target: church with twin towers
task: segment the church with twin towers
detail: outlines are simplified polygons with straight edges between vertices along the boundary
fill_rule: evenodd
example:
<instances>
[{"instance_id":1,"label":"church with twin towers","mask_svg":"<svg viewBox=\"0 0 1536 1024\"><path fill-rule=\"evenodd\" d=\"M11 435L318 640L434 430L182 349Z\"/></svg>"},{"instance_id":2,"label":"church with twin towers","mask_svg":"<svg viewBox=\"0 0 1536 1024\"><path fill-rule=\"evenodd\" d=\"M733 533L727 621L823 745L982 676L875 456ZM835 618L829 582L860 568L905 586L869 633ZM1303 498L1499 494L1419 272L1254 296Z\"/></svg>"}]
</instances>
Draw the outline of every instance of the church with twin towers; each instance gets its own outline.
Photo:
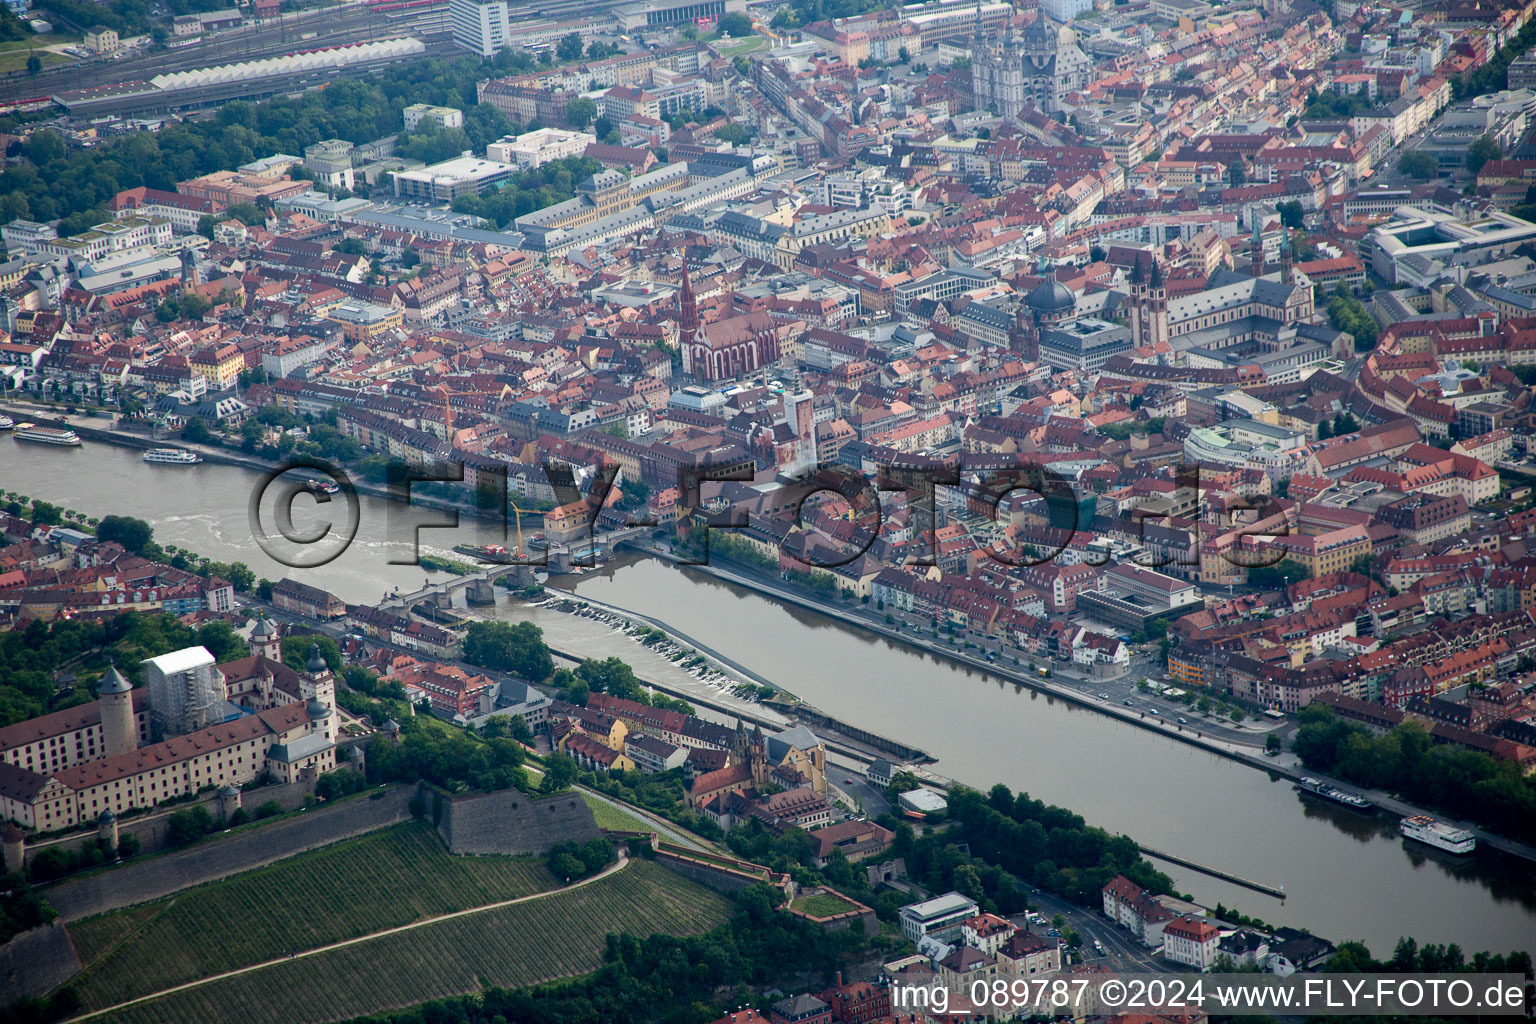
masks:
<instances>
[{"instance_id":1,"label":"church with twin towers","mask_svg":"<svg viewBox=\"0 0 1536 1024\"><path fill-rule=\"evenodd\" d=\"M989 39L984 32L982 16L978 7L975 34L972 41L971 71L975 109L990 111L1008 120L1019 120L1030 107L1051 115L1062 110L1066 96L1087 86L1094 65L1078 46L1073 30L1052 20L1043 10L1036 13L1033 20L1019 33L1011 16L1001 39Z\"/></svg>"}]
</instances>

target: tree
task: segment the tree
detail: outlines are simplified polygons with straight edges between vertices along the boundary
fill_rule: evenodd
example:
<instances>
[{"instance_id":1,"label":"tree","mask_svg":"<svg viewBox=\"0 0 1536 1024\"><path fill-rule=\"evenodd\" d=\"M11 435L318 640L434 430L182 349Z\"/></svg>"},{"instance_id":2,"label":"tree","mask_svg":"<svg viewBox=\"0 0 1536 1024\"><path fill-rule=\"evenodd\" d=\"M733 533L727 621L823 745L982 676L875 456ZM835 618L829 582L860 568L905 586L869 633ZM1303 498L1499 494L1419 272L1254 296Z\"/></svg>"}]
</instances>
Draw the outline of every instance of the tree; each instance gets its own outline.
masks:
<instances>
[{"instance_id":1,"label":"tree","mask_svg":"<svg viewBox=\"0 0 1536 1024\"><path fill-rule=\"evenodd\" d=\"M193 292L183 292L177 302L181 319L192 320L200 320L213 305L210 301Z\"/></svg>"},{"instance_id":2,"label":"tree","mask_svg":"<svg viewBox=\"0 0 1536 1024\"><path fill-rule=\"evenodd\" d=\"M137 554L141 553L153 538L153 529L150 524L141 519L113 514L102 518L97 527L97 537L104 542L117 542L127 551Z\"/></svg>"},{"instance_id":3,"label":"tree","mask_svg":"<svg viewBox=\"0 0 1536 1024\"><path fill-rule=\"evenodd\" d=\"M732 12L723 15L718 19L717 28L722 36L741 38L753 35L753 25L750 17L742 13Z\"/></svg>"},{"instance_id":4,"label":"tree","mask_svg":"<svg viewBox=\"0 0 1536 1024\"><path fill-rule=\"evenodd\" d=\"M183 431L184 440L194 443L214 443L218 440L204 419L200 417L192 417L187 423Z\"/></svg>"},{"instance_id":5,"label":"tree","mask_svg":"<svg viewBox=\"0 0 1536 1024\"><path fill-rule=\"evenodd\" d=\"M1277 754L1282 750L1282 744L1278 735L1271 733L1266 737L1265 744L1266 753Z\"/></svg>"},{"instance_id":6,"label":"tree","mask_svg":"<svg viewBox=\"0 0 1536 1024\"><path fill-rule=\"evenodd\" d=\"M578 766L571 757L563 753L552 753L544 760L544 776L540 785L540 791L546 793L559 791L568 788L577 778Z\"/></svg>"},{"instance_id":7,"label":"tree","mask_svg":"<svg viewBox=\"0 0 1536 1024\"><path fill-rule=\"evenodd\" d=\"M518 714L513 716L510 726L510 734L513 739L525 744L531 744L534 739L534 735L524 716Z\"/></svg>"},{"instance_id":8,"label":"tree","mask_svg":"<svg viewBox=\"0 0 1536 1024\"><path fill-rule=\"evenodd\" d=\"M33 53L28 56L26 63L26 69L28 74L34 76L38 74L42 68L42 63L41 59L37 54Z\"/></svg>"},{"instance_id":9,"label":"tree","mask_svg":"<svg viewBox=\"0 0 1536 1024\"><path fill-rule=\"evenodd\" d=\"M576 32L571 32L561 38L556 45L556 54L559 59L566 62L577 60L582 56L584 48L580 35Z\"/></svg>"},{"instance_id":10,"label":"tree","mask_svg":"<svg viewBox=\"0 0 1536 1024\"><path fill-rule=\"evenodd\" d=\"M477 666L513 673L525 679L541 681L549 677L554 669L553 660L542 637L542 630L531 622L524 621L514 624L502 622L480 621L469 625L463 647L464 660Z\"/></svg>"},{"instance_id":11,"label":"tree","mask_svg":"<svg viewBox=\"0 0 1536 1024\"><path fill-rule=\"evenodd\" d=\"M32 504L31 517L31 522L37 526L57 525L62 521L63 511L60 507L46 501L34 500Z\"/></svg>"},{"instance_id":12,"label":"tree","mask_svg":"<svg viewBox=\"0 0 1536 1024\"><path fill-rule=\"evenodd\" d=\"M197 643L208 650L214 657L217 662L226 662L249 656L249 648L245 640L237 634L229 623L221 620L214 620L205 624L198 630Z\"/></svg>"},{"instance_id":13,"label":"tree","mask_svg":"<svg viewBox=\"0 0 1536 1024\"><path fill-rule=\"evenodd\" d=\"M166 842L171 845L182 845L192 842L216 828L216 823L212 815L205 806L199 806L175 812L167 820Z\"/></svg>"},{"instance_id":14,"label":"tree","mask_svg":"<svg viewBox=\"0 0 1536 1024\"><path fill-rule=\"evenodd\" d=\"M1282 225L1286 228L1295 229L1304 229L1304 211L1299 201L1280 202L1277 208L1281 216Z\"/></svg>"},{"instance_id":15,"label":"tree","mask_svg":"<svg viewBox=\"0 0 1536 1024\"><path fill-rule=\"evenodd\" d=\"M282 638L280 645L282 662L288 667L301 672L307 669L308 658L311 647L315 647L328 668L334 672L343 670L344 660L337 642L330 637L319 634L294 634Z\"/></svg>"},{"instance_id":16,"label":"tree","mask_svg":"<svg viewBox=\"0 0 1536 1024\"><path fill-rule=\"evenodd\" d=\"M1438 175L1439 167L1437 159L1429 154L1417 151L1410 151L1403 154L1398 161L1398 168L1399 172L1409 177L1421 180L1428 180Z\"/></svg>"},{"instance_id":17,"label":"tree","mask_svg":"<svg viewBox=\"0 0 1536 1024\"><path fill-rule=\"evenodd\" d=\"M1464 157L1466 169L1475 175L1490 160L1499 160L1503 155L1502 147L1491 135L1484 135L1472 143Z\"/></svg>"},{"instance_id":18,"label":"tree","mask_svg":"<svg viewBox=\"0 0 1536 1024\"><path fill-rule=\"evenodd\" d=\"M574 129L582 129L593 122L597 113L596 105L592 100L585 97L578 97L570 102L567 107L566 114L567 123Z\"/></svg>"},{"instance_id":19,"label":"tree","mask_svg":"<svg viewBox=\"0 0 1536 1024\"><path fill-rule=\"evenodd\" d=\"M1308 577L1308 573L1304 566L1290 559L1284 559L1276 565L1252 568L1248 570L1248 581L1251 585L1261 589L1279 590Z\"/></svg>"}]
</instances>

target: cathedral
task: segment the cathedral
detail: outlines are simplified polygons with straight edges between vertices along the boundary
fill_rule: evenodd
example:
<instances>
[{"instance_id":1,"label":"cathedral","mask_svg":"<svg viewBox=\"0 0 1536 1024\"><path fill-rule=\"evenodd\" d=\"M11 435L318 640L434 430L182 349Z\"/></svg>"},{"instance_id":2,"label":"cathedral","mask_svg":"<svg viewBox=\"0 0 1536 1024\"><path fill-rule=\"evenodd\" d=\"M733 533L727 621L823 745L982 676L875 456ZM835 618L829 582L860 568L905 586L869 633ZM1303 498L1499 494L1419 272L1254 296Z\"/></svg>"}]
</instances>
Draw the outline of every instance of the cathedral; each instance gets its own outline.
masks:
<instances>
[{"instance_id":1,"label":"cathedral","mask_svg":"<svg viewBox=\"0 0 1536 1024\"><path fill-rule=\"evenodd\" d=\"M1011 21L1001 43L994 45L978 32L972 48L973 95L977 109L990 110L1005 118L1017 120L1030 105L1049 114L1061 111L1066 95L1086 87L1093 64L1076 44L1073 30L1056 24L1041 14L1026 29L1021 37L1015 33Z\"/></svg>"}]
</instances>

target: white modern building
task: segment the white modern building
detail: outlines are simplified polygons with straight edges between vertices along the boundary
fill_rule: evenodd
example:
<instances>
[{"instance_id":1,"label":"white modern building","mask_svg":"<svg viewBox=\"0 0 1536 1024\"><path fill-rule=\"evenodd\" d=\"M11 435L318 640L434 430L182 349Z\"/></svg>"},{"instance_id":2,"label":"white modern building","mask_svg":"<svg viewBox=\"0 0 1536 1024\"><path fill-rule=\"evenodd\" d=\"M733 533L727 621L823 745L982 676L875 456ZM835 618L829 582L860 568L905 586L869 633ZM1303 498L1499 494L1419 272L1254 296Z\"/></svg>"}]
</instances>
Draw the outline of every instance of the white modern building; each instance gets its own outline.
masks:
<instances>
[{"instance_id":1,"label":"white modern building","mask_svg":"<svg viewBox=\"0 0 1536 1024\"><path fill-rule=\"evenodd\" d=\"M1052 19L1058 22L1065 23L1093 8L1093 0L1041 0L1040 9Z\"/></svg>"},{"instance_id":2,"label":"white modern building","mask_svg":"<svg viewBox=\"0 0 1536 1024\"><path fill-rule=\"evenodd\" d=\"M408 132L416 129L422 121L432 121L441 129L461 128L463 124L463 112L457 108L418 103L403 108L402 121L404 129Z\"/></svg>"},{"instance_id":3,"label":"white modern building","mask_svg":"<svg viewBox=\"0 0 1536 1024\"><path fill-rule=\"evenodd\" d=\"M0 236L8 253L14 256L34 252L39 243L56 240L59 236L55 227L51 224L19 219L6 224L0 231Z\"/></svg>"},{"instance_id":4,"label":"white modern building","mask_svg":"<svg viewBox=\"0 0 1536 1024\"><path fill-rule=\"evenodd\" d=\"M1256 469L1266 472L1275 482L1293 474L1310 454L1306 435L1300 431L1256 421L1232 420L1213 427L1195 427L1185 439L1184 453L1187 460L1206 465Z\"/></svg>"},{"instance_id":5,"label":"white modern building","mask_svg":"<svg viewBox=\"0 0 1536 1024\"><path fill-rule=\"evenodd\" d=\"M394 176L395 195L423 199L435 202L451 202L460 195L478 195L487 188L499 184L518 172L515 165L475 157L467 153L461 157L415 170L398 172Z\"/></svg>"},{"instance_id":6,"label":"white modern building","mask_svg":"<svg viewBox=\"0 0 1536 1024\"><path fill-rule=\"evenodd\" d=\"M950 892L900 909L899 917L903 934L915 943L928 936L947 942L956 941L960 937L963 923L977 914L980 909L975 901L957 892Z\"/></svg>"},{"instance_id":7,"label":"white modern building","mask_svg":"<svg viewBox=\"0 0 1536 1024\"><path fill-rule=\"evenodd\" d=\"M1439 264L1436 275L1453 266L1470 267L1502 258L1536 238L1536 224L1498 210L1466 209L1455 211L1402 207L1397 210L1389 221L1373 228L1363 249L1371 253L1371 270L1390 283L1410 282L1415 256Z\"/></svg>"},{"instance_id":8,"label":"white modern building","mask_svg":"<svg viewBox=\"0 0 1536 1024\"><path fill-rule=\"evenodd\" d=\"M509 33L508 6L506 0L450 0L450 19L455 43L483 57L494 55L507 45Z\"/></svg>"},{"instance_id":9,"label":"white modern building","mask_svg":"<svg viewBox=\"0 0 1536 1024\"><path fill-rule=\"evenodd\" d=\"M582 156L589 145L596 143L596 136L590 133L551 128L541 128L515 137L509 136L487 145L485 155L490 160L530 169L555 160Z\"/></svg>"}]
</instances>

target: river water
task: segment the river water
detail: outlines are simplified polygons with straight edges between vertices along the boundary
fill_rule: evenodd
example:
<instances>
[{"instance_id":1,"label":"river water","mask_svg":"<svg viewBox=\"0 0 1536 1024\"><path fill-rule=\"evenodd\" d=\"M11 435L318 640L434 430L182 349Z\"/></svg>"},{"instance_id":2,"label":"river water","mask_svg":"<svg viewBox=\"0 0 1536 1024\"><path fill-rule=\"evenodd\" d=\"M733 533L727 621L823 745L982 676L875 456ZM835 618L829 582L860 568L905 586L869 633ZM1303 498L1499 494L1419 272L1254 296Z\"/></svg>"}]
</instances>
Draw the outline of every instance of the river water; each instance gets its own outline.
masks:
<instances>
[{"instance_id":1,"label":"river water","mask_svg":"<svg viewBox=\"0 0 1536 1024\"><path fill-rule=\"evenodd\" d=\"M1387 815L1367 816L1302 798L1283 780L973 670L960 668L705 575L652 559L625 559L564 584L579 595L657 617L839 718L924 749L939 759L936 770L982 789L998 781L1081 813L1089 822L1250 879L1286 887L1284 902L1183 868L1160 864L1201 903L1223 902L1271 923L1297 925L1336 940L1358 937L1384 956L1402 934L1427 942L1457 942L1466 951L1536 948L1536 869L1529 863L1488 850L1458 861L1403 842ZM433 576L417 567L387 564L410 556L410 524L390 523L383 500L362 496L356 542L339 558L322 567L295 572L268 558L251 539L248 505L263 476L226 466L165 467L145 465L134 451L96 443L71 451L0 440L0 490L20 491L90 514L133 514L155 524L156 538L222 561L240 560L268 579L291 575L353 602L374 602L394 586L411 591ZM642 676L673 684L691 682L677 668L599 622L503 603L496 616L533 618L559 647L631 659ZM502 543L499 528L469 522L457 531L422 531L421 550L444 554L456 543ZM294 504L299 529L332 516L303 495ZM424 523L442 514L424 509L415 518Z\"/></svg>"}]
</instances>

